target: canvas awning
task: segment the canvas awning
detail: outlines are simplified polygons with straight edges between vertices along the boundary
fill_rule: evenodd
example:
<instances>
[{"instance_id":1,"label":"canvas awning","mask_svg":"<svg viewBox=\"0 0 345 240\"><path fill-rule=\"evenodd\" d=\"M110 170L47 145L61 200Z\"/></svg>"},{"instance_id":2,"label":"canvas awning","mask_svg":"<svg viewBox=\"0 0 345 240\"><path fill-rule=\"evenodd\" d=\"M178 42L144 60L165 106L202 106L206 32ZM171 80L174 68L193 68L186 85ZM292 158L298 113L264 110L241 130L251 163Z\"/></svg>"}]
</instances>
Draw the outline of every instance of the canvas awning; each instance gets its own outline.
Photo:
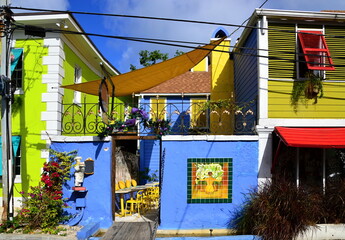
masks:
<instances>
[{"instance_id":1,"label":"canvas awning","mask_svg":"<svg viewBox=\"0 0 345 240\"><path fill-rule=\"evenodd\" d=\"M115 86L115 96L126 96L131 95L134 93L140 93L140 92L158 85L165 81L175 77L188 71L196 65L203 59L218 45L225 39L225 37L206 45L198 48L182 55L154 65L123 74L111 77L111 79ZM64 88L70 89L93 95L99 95L99 87L102 79L83 83L61 86Z\"/></svg>"},{"instance_id":2,"label":"canvas awning","mask_svg":"<svg viewBox=\"0 0 345 240\"><path fill-rule=\"evenodd\" d=\"M345 128L340 127L336 127L304 128L280 127L275 127L275 130L274 130L285 145L291 147L317 148L345 148Z\"/></svg>"}]
</instances>

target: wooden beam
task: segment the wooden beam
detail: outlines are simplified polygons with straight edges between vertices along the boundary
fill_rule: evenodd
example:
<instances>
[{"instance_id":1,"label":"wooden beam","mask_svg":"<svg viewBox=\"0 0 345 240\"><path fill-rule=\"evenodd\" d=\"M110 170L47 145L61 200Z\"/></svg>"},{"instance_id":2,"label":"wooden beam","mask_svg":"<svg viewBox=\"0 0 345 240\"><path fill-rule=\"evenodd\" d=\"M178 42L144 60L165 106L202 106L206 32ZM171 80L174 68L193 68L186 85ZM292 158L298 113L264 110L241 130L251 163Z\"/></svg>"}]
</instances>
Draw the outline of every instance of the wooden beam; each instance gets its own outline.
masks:
<instances>
[{"instance_id":1,"label":"wooden beam","mask_svg":"<svg viewBox=\"0 0 345 240\"><path fill-rule=\"evenodd\" d=\"M116 142L115 138L112 137L112 146L111 163L111 190L112 212L112 218L115 222L115 204L116 198L115 191L115 187L116 169Z\"/></svg>"}]
</instances>

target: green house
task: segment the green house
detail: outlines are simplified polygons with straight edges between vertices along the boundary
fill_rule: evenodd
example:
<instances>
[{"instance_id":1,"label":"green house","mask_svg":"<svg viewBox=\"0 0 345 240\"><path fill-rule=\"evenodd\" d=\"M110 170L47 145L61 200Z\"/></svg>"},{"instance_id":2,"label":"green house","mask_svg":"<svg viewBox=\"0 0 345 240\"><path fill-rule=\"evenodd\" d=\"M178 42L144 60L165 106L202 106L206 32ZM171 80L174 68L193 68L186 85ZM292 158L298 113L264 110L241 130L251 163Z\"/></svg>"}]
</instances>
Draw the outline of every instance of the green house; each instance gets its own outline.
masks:
<instances>
[{"instance_id":1,"label":"green house","mask_svg":"<svg viewBox=\"0 0 345 240\"><path fill-rule=\"evenodd\" d=\"M106 72L111 75L119 74L118 70L105 59L87 35L83 35L84 31L73 16L69 14L45 13L27 13L25 14L15 14L14 18L16 27L10 44L11 52L11 77L16 83L17 88L14 94L15 101L12 106L12 132L14 159L14 192L15 206L19 206L21 197L19 192L28 190L30 186L38 185L43 164L49 157L48 151L52 138L68 134L76 135L85 134L85 130L79 131L69 131L67 129L76 128L81 121L88 105L93 106L92 110L88 110L88 116L93 111L92 116L100 122L102 121L98 111L98 97L89 95L59 87L63 85L91 81L103 78ZM24 31L25 26L33 26L44 29L39 37L33 31ZM64 30L72 31L79 34L65 34ZM80 116L74 122L74 116ZM2 197L2 188L0 193Z\"/></svg>"}]
</instances>

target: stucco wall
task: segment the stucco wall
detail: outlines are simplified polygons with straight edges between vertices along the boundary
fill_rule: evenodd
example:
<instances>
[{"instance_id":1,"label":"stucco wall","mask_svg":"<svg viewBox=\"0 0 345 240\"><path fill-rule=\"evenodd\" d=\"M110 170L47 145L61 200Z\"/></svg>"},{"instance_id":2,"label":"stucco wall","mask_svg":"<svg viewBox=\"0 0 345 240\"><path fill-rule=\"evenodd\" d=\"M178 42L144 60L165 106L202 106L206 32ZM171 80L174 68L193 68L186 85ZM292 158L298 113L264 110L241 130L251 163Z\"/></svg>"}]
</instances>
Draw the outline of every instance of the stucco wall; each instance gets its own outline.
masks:
<instances>
[{"instance_id":1,"label":"stucco wall","mask_svg":"<svg viewBox=\"0 0 345 240\"><path fill-rule=\"evenodd\" d=\"M79 224L83 226L87 225L88 223L100 221L100 228L107 228L111 226L112 222L111 195L111 142L68 142L64 143L56 142L52 142L51 148L61 152L67 152L77 150L78 152L78 156L82 156L82 161L84 161L88 158L92 158L94 161L94 174L85 177L83 186L87 188L87 192L85 195L85 201L86 205L83 218ZM66 210L72 214L76 212L75 205L75 197L83 197L83 193L78 194L72 190L74 183L74 176L67 183L63 190L64 194L64 198L68 198L67 204L72 207Z\"/></svg>"},{"instance_id":2,"label":"stucco wall","mask_svg":"<svg viewBox=\"0 0 345 240\"><path fill-rule=\"evenodd\" d=\"M257 141L163 141L163 152L165 149L161 207L161 222L160 229L218 229L227 228L227 224L231 216L231 212L243 202L243 193L257 186L257 171L258 145ZM187 158L232 158L233 171L232 184L232 203L223 203L187 204Z\"/></svg>"}]
</instances>

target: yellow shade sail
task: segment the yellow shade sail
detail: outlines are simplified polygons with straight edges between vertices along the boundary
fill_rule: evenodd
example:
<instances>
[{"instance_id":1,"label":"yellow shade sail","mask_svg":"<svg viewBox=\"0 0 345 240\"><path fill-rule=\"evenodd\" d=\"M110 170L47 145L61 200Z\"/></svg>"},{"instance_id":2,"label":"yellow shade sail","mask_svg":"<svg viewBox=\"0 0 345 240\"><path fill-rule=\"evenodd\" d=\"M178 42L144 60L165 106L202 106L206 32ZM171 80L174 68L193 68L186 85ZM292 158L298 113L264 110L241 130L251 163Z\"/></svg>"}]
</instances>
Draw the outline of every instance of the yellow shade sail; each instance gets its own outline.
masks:
<instances>
[{"instance_id":1,"label":"yellow shade sail","mask_svg":"<svg viewBox=\"0 0 345 240\"><path fill-rule=\"evenodd\" d=\"M224 40L225 37L204 46L196 48L196 49L179 56L157 64L120 75L112 76L111 79L115 86L115 96L126 96L131 95L134 93L138 93L151 88L188 71L196 65L203 59L218 45ZM101 79L98 80L76 84L61 86L63 88L74 90L93 95L98 95Z\"/></svg>"}]
</instances>

